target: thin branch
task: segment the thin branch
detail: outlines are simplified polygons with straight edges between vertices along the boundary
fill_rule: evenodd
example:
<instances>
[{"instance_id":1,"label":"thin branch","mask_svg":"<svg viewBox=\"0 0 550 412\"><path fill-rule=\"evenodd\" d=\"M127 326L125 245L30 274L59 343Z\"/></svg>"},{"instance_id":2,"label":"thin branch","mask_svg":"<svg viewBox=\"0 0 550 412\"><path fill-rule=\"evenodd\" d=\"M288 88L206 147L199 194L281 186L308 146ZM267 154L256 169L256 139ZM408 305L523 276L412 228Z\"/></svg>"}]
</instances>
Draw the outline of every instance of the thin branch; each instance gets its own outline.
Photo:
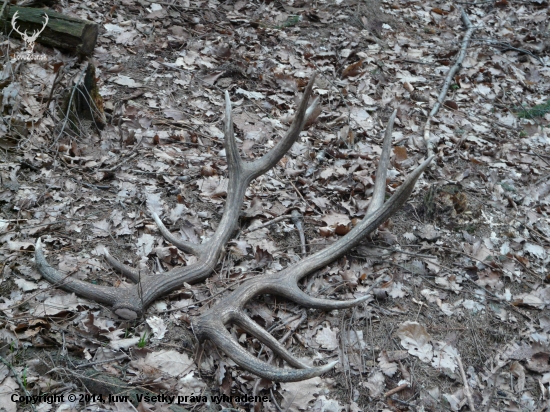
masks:
<instances>
[{"instance_id":1,"label":"thin branch","mask_svg":"<svg viewBox=\"0 0 550 412\"><path fill-rule=\"evenodd\" d=\"M410 385L409 383L405 383L403 384L398 386L390 390L383 394L383 397L387 398L409 387Z\"/></svg>"},{"instance_id":2,"label":"thin branch","mask_svg":"<svg viewBox=\"0 0 550 412\"><path fill-rule=\"evenodd\" d=\"M75 92L78 88L86 72L87 67L82 70L78 79L72 89L67 108L64 121L59 133L53 142L50 148L54 146L60 138L64 131L66 127L69 120L71 110L74 96Z\"/></svg>"},{"instance_id":3,"label":"thin branch","mask_svg":"<svg viewBox=\"0 0 550 412\"><path fill-rule=\"evenodd\" d=\"M242 231L241 234L245 235L258 230L265 228L282 221L285 220L289 219L293 216L289 215L282 215L267 222L261 225L248 229Z\"/></svg>"},{"instance_id":4,"label":"thin branch","mask_svg":"<svg viewBox=\"0 0 550 412\"><path fill-rule=\"evenodd\" d=\"M459 6L462 20L467 29L462 42L460 50L454 65L450 69L448 72L441 91L436 102L433 107L427 119L424 134L424 139L427 150L427 157L433 156L433 144L430 140L430 124L431 120L438 112L446 97L449 88L457 71L462 67L462 63L466 55L466 52L470 42L471 37L475 29L464 10Z\"/></svg>"},{"instance_id":5,"label":"thin branch","mask_svg":"<svg viewBox=\"0 0 550 412\"><path fill-rule=\"evenodd\" d=\"M464 386L464 391L466 396L468 400L470 411L475 412L475 406L472 395L463 366L460 355L455 356L455 357L457 361L463 382Z\"/></svg>"},{"instance_id":6,"label":"thin branch","mask_svg":"<svg viewBox=\"0 0 550 412\"><path fill-rule=\"evenodd\" d=\"M470 21L468 16L462 8L460 8L462 20L467 29L461 45L461 47L455 63L448 72L441 91L436 102L431 111L429 116L430 118L436 115L444 101L450 86L457 71L462 67L462 63L466 55L470 40L475 28Z\"/></svg>"},{"instance_id":7,"label":"thin branch","mask_svg":"<svg viewBox=\"0 0 550 412\"><path fill-rule=\"evenodd\" d=\"M302 220L302 216L298 210L297 209L293 209L291 213L292 220L299 233L301 244L302 257L306 255L306 242L305 238L303 225Z\"/></svg>"}]
</instances>

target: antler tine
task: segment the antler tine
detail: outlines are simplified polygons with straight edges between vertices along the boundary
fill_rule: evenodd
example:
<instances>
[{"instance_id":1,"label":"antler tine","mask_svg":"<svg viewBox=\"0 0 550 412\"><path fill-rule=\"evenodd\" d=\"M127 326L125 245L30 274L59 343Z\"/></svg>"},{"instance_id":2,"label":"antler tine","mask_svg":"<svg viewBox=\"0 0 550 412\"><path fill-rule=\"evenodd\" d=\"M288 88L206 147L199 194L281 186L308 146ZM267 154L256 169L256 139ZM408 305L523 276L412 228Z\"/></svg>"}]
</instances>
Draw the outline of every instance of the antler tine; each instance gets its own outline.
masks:
<instances>
[{"instance_id":1,"label":"antler tine","mask_svg":"<svg viewBox=\"0 0 550 412\"><path fill-rule=\"evenodd\" d=\"M122 263L110 255L110 254L106 249L104 252L104 257L111 266L134 283L139 283L139 282L143 276L132 268Z\"/></svg>"},{"instance_id":2,"label":"antler tine","mask_svg":"<svg viewBox=\"0 0 550 412\"><path fill-rule=\"evenodd\" d=\"M44 23L42 29L40 31L44 30L44 29L47 25L49 21L49 17L47 13L46 12L44 13L45 17Z\"/></svg>"},{"instance_id":3,"label":"antler tine","mask_svg":"<svg viewBox=\"0 0 550 412\"><path fill-rule=\"evenodd\" d=\"M288 131L286 136L282 139L267 153L259 159L255 161L246 163L246 168L251 170L251 176L254 178L264 173L275 165L290 149L298 137L303 128L309 113L313 112L315 108L319 103L319 99L316 98L308 110L308 103L316 77L316 73L314 71L307 86L304 91L303 97L295 116L294 120Z\"/></svg>"},{"instance_id":4,"label":"antler tine","mask_svg":"<svg viewBox=\"0 0 550 412\"><path fill-rule=\"evenodd\" d=\"M373 198L366 215L362 221L345 236L327 248L308 257L295 265L267 278L254 278L241 285L193 321L194 331L200 339L209 339L225 352L230 358L242 367L262 377L277 381L296 381L315 376L330 370L331 366L327 365L320 368L303 368L302 363L296 359L270 335L244 314L244 308L247 302L256 295L268 293L282 296L307 307L328 310L348 308L371 299L369 295L347 301L336 301L311 297L298 288L298 280L312 273L338 258L355 246L369 233L375 229L402 206L411 194L417 180L432 160L433 156L426 160L412 172L401 186L384 205L385 183L389 163L392 129L396 114L395 110L388 123L380 161L378 167ZM303 369L280 369L255 358L233 339L224 326L232 320L249 332L291 365Z\"/></svg>"},{"instance_id":5,"label":"antler tine","mask_svg":"<svg viewBox=\"0 0 550 412\"><path fill-rule=\"evenodd\" d=\"M255 337L279 356L292 366L302 369L307 369L309 366L298 360L280 343L270 334L261 327L243 312L238 312L233 313L233 321Z\"/></svg>"},{"instance_id":6,"label":"antler tine","mask_svg":"<svg viewBox=\"0 0 550 412\"><path fill-rule=\"evenodd\" d=\"M13 29L20 35L23 36L23 33L20 32L16 26L15 23L17 19L18 13L18 11L16 11L12 17L12 21L11 21Z\"/></svg>"},{"instance_id":7,"label":"antler tine","mask_svg":"<svg viewBox=\"0 0 550 412\"><path fill-rule=\"evenodd\" d=\"M389 200L369 215L365 216L348 234L326 248L304 259L293 266L292 275L297 281L309 274L325 266L336 259L342 256L348 251L359 244L364 238L367 235L374 230L388 218L397 212L406 201L412 192L416 182L420 176L431 162L435 156L430 156L410 174L407 177L404 182Z\"/></svg>"},{"instance_id":8,"label":"antler tine","mask_svg":"<svg viewBox=\"0 0 550 412\"><path fill-rule=\"evenodd\" d=\"M232 106L229 94L230 93L226 90L224 95L226 104L225 109L225 115L224 130L226 154L226 158L228 159L228 164L232 171L240 172L243 166L243 162L239 154L236 140L234 136L234 127L232 117Z\"/></svg>"},{"instance_id":9,"label":"antler tine","mask_svg":"<svg viewBox=\"0 0 550 412\"><path fill-rule=\"evenodd\" d=\"M185 252L199 257L202 252L202 245L198 244L194 244L182 240L173 235L165 226L159 217L155 212L151 212L151 216L152 216L159 230L165 239L176 246L179 249Z\"/></svg>"},{"instance_id":10,"label":"antler tine","mask_svg":"<svg viewBox=\"0 0 550 412\"><path fill-rule=\"evenodd\" d=\"M216 314L212 313L209 315L211 321L203 324L201 328L201 335L209 338L211 342L224 351L232 360L245 369L250 371L259 376L272 380L282 382L290 382L308 379L325 373L331 370L337 363L336 361L320 367L296 369L283 369L272 366L254 357L239 344L226 329L224 322L215 318ZM280 351L274 349L279 347L283 349L281 345L277 343L276 347L268 346L280 355ZM301 364L297 359L291 362L298 367L297 365ZM198 326L195 323L195 332ZM264 335L269 335L264 330Z\"/></svg>"},{"instance_id":11,"label":"antler tine","mask_svg":"<svg viewBox=\"0 0 550 412\"><path fill-rule=\"evenodd\" d=\"M42 247L41 238L38 238L35 247L35 263L39 272L50 282L61 287L67 291L83 295L82 291L86 291L85 297L87 297L101 303L111 305L113 304L114 298L111 292L111 288L103 286L91 284L62 274L49 265L45 258Z\"/></svg>"},{"instance_id":12,"label":"antler tine","mask_svg":"<svg viewBox=\"0 0 550 412\"><path fill-rule=\"evenodd\" d=\"M357 299L343 300L335 300L313 297L302 291L296 282L288 282L291 284L284 284L280 283L273 286L277 289L272 292L309 308L322 310L326 311L342 309L346 309L368 301L372 299L372 295L365 295Z\"/></svg>"},{"instance_id":13,"label":"antler tine","mask_svg":"<svg viewBox=\"0 0 550 412\"><path fill-rule=\"evenodd\" d=\"M366 216L369 216L382 206L385 199L386 183L387 173L389 162L391 147L393 127L397 112L397 110L394 110L388 121L388 126L387 124L385 135L382 146L382 151L377 170L373 192L369 206L366 212Z\"/></svg>"}]
</instances>

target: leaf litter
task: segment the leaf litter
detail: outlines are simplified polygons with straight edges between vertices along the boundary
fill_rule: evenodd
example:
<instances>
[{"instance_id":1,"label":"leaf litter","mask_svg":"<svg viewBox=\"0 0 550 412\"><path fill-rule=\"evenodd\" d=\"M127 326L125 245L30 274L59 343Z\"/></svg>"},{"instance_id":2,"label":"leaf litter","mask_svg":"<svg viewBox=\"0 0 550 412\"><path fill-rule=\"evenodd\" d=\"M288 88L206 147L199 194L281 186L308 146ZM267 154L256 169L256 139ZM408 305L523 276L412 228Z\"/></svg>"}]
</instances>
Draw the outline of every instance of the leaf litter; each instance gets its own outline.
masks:
<instances>
[{"instance_id":1,"label":"leaf litter","mask_svg":"<svg viewBox=\"0 0 550 412\"><path fill-rule=\"evenodd\" d=\"M0 80L1 101L0 146L4 149L0 172L0 256L2 275L0 279L0 354L14 369L0 364L0 396L7 410L17 410L5 395L22 390L16 377L25 376L28 394L99 391L72 368L103 376L103 392L119 393L122 387L169 394L267 395L270 402L220 406L259 410L319 411L364 410L544 410L550 403L550 322L544 312L550 308L549 244L550 162L548 127L549 56L546 2L502 2L465 5L476 31L461 67L453 78L443 107L433 119L429 139L437 156L437 165L424 177L405 209L353 252L306 281L305 291L343 299L360 296L379 275L385 276L369 306L325 314L300 308L267 295L249 308L253 319L279 339L290 329L287 345L306 362L340 360L333 373L295 384L279 384L256 379L206 344L199 355L188 320L229 288L260 272L274 272L300 260L300 239L290 220L245 233L228 245L229 254L205 284L187 285L151 306L144 321L123 323L102 306L54 288L35 271L32 260L35 240L40 235L61 271L85 281L124 287L126 281L106 266L101 257L104 248L140 272L162 273L193 260L160 237L148 213L153 210L185 238L197 243L212 235L220 217L227 189L222 126L223 89L231 89L236 129L244 155L254 159L274 144L294 114L296 96L314 69L321 73L315 89L323 108L278 166L249 186L242 221L250 229L299 208L303 214L309 254L348 232L367 209L383 128L393 108L398 109L388 192L393 192L425 153L424 124L460 47L464 32L459 10L453 2L404 3L386 0L372 3L289 1L274 3L186 1L174 6L129 0L120 8L104 2L77 2L60 8L103 26L94 55L99 88L111 120L100 134L81 121L70 133L61 133L57 104L86 64L47 48L48 62L28 62L16 67L3 52ZM269 357L257 340L234 327L229 331L260 358ZM90 403L85 410L135 410L129 403ZM140 402L138 410L164 411L167 405ZM19 41L2 37L1 50L22 48ZM201 402L191 405L206 410L212 406ZM65 402L57 410L77 408ZM36 410L52 410L44 402Z\"/></svg>"}]
</instances>

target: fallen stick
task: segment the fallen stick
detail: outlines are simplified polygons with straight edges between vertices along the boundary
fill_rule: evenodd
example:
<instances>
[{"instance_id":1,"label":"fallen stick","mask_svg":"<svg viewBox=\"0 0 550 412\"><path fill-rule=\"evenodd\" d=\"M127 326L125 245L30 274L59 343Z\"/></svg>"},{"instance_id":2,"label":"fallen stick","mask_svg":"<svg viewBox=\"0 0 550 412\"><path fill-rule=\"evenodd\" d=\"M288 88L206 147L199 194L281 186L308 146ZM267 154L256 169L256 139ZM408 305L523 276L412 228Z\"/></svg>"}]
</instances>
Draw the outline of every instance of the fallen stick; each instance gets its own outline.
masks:
<instances>
[{"instance_id":1,"label":"fallen stick","mask_svg":"<svg viewBox=\"0 0 550 412\"><path fill-rule=\"evenodd\" d=\"M431 120L438 112L445 99L446 95L456 73L461 67L472 35L475 30L475 28L470 21L468 16L460 6L461 16L462 20L467 29L466 33L463 39L459 53L454 65L450 69L447 74L444 84L436 102L433 107L427 119L424 131L424 139L427 150L427 157L433 156L433 145L430 139L430 124Z\"/></svg>"},{"instance_id":2,"label":"fallen stick","mask_svg":"<svg viewBox=\"0 0 550 412\"><path fill-rule=\"evenodd\" d=\"M399 392L409 387L410 385L409 383L405 383L401 385L400 385L395 388L390 390L385 393L384 393L383 397L386 398Z\"/></svg>"},{"instance_id":3,"label":"fallen stick","mask_svg":"<svg viewBox=\"0 0 550 412\"><path fill-rule=\"evenodd\" d=\"M470 388L467 379L463 366L461 359L459 355L457 355L456 358L464 385L464 390L466 397L468 401L470 411L475 412L475 406Z\"/></svg>"}]
</instances>

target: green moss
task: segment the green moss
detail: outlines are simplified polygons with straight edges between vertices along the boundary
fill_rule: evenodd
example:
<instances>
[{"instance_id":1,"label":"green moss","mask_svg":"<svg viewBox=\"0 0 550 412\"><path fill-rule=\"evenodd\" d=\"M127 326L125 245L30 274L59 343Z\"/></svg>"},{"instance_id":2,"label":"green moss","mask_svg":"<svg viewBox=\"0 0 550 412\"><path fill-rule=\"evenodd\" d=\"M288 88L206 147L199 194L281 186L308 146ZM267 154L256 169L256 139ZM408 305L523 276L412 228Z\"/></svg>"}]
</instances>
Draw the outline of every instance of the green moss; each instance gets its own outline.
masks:
<instances>
[{"instance_id":1,"label":"green moss","mask_svg":"<svg viewBox=\"0 0 550 412\"><path fill-rule=\"evenodd\" d=\"M533 106L532 108L522 107L516 108L514 109L518 118L522 118L531 119L535 117L542 117L550 112L550 100L547 100L545 103Z\"/></svg>"},{"instance_id":2,"label":"green moss","mask_svg":"<svg viewBox=\"0 0 550 412\"><path fill-rule=\"evenodd\" d=\"M502 183L499 183L504 190L509 192L513 192L515 193L517 191L515 187L514 186L509 184L505 182L500 182Z\"/></svg>"},{"instance_id":3,"label":"green moss","mask_svg":"<svg viewBox=\"0 0 550 412\"><path fill-rule=\"evenodd\" d=\"M285 22L284 22L279 26L277 26L278 29L295 26L296 25L300 22L300 16L296 15L298 16L289 16Z\"/></svg>"},{"instance_id":4,"label":"green moss","mask_svg":"<svg viewBox=\"0 0 550 412\"><path fill-rule=\"evenodd\" d=\"M454 231L456 232L460 232L465 231L472 235L475 234L475 233L477 229L476 225L472 224L467 224L465 225L458 225L453 228Z\"/></svg>"}]
</instances>

